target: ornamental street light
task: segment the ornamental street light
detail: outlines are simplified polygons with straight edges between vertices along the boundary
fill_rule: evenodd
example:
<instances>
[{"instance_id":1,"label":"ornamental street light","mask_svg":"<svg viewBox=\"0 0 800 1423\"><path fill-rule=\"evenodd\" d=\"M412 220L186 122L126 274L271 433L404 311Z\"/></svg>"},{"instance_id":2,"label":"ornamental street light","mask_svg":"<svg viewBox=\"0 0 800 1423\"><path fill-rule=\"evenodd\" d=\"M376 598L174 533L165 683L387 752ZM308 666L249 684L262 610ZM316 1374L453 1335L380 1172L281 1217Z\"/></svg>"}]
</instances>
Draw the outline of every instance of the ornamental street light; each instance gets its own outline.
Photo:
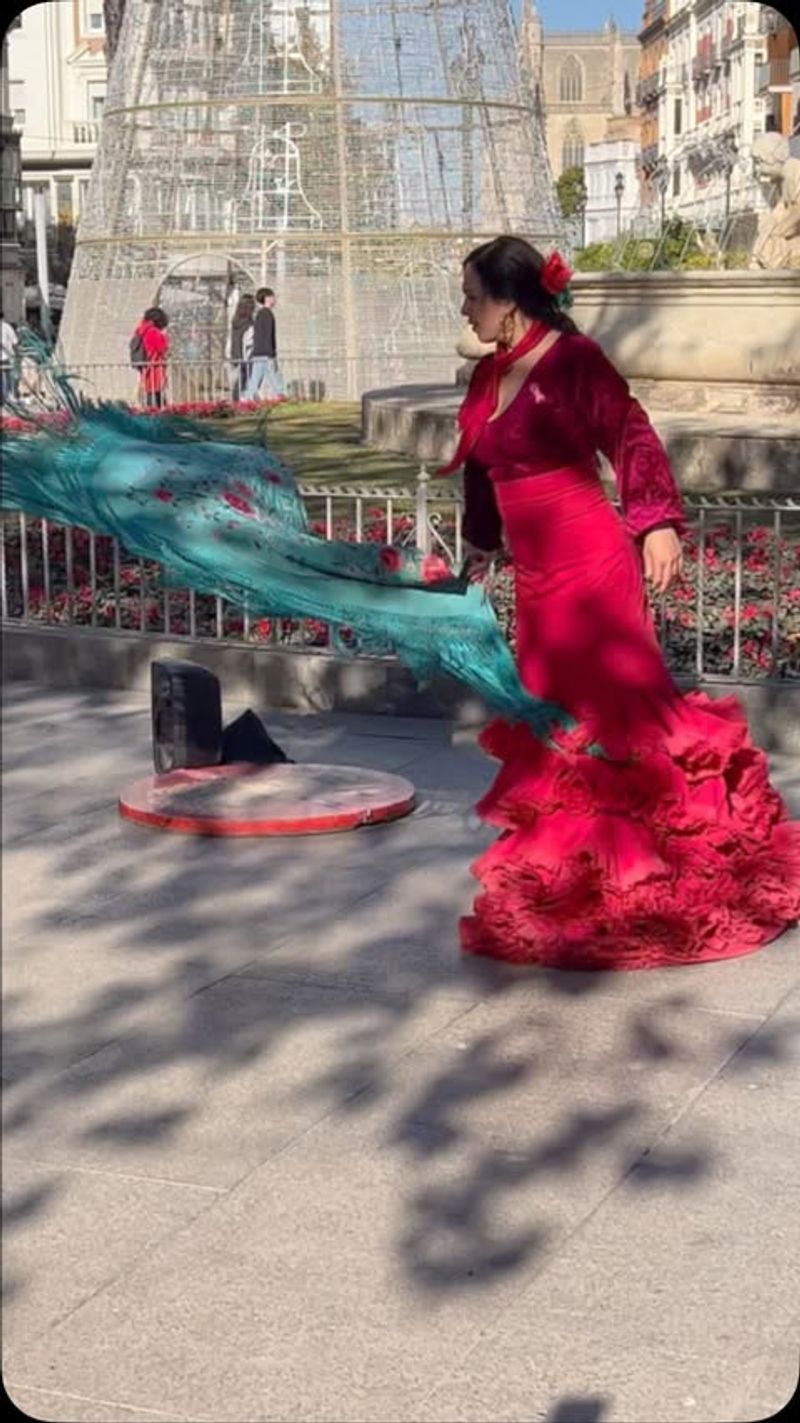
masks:
<instances>
[{"instance_id":1,"label":"ornamental street light","mask_svg":"<svg viewBox=\"0 0 800 1423\"><path fill-rule=\"evenodd\" d=\"M618 238L621 230L621 207L622 199L625 187L625 180L622 171L617 171L614 186L614 193L616 200L616 232Z\"/></svg>"},{"instance_id":2,"label":"ornamental street light","mask_svg":"<svg viewBox=\"0 0 800 1423\"><path fill-rule=\"evenodd\" d=\"M738 157L738 149L734 137L730 134L725 135L720 148L720 164L725 180L725 221L726 227L730 218L732 172L736 165Z\"/></svg>"},{"instance_id":3,"label":"ornamental street light","mask_svg":"<svg viewBox=\"0 0 800 1423\"><path fill-rule=\"evenodd\" d=\"M576 186L575 211L580 220L580 241L581 249L585 248L586 244L586 222L587 192L583 170L581 170L581 178L580 183Z\"/></svg>"},{"instance_id":4,"label":"ornamental street light","mask_svg":"<svg viewBox=\"0 0 800 1423\"><path fill-rule=\"evenodd\" d=\"M666 159L662 156L658 160L653 172L652 180L660 195L660 210L661 230L663 231L665 224L665 207L666 195L669 184L669 166Z\"/></svg>"}]
</instances>

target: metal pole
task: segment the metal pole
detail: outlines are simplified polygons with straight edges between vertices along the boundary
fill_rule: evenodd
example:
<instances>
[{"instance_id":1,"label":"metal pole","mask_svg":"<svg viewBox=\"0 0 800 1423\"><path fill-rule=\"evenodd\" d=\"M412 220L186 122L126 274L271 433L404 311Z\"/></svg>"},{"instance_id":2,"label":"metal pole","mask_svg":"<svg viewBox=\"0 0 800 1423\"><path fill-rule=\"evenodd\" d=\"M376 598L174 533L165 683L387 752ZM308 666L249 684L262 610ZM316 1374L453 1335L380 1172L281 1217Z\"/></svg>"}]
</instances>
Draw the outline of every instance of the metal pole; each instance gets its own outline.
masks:
<instances>
[{"instance_id":1,"label":"metal pole","mask_svg":"<svg viewBox=\"0 0 800 1423\"><path fill-rule=\"evenodd\" d=\"M34 193L34 213L37 277L41 300L41 320L43 335L48 343L52 343L52 327L50 303L50 291L47 249L46 216L46 190L44 186L36 186Z\"/></svg>"},{"instance_id":2,"label":"metal pole","mask_svg":"<svg viewBox=\"0 0 800 1423\"><path fill-rule=\"evenodd\" d=\"M342 87L340 44L340 11L339 0L330 0L330 38L331 72L336 120L336 129L340 224L343 235L341 251L342 269L342 289L343 343L345 366L346 393L351 400L357 397L356 344L356 324L353 295L353 282L350 233L346 139L344 124L344 97Z\"/></svg>"}]
</instances>

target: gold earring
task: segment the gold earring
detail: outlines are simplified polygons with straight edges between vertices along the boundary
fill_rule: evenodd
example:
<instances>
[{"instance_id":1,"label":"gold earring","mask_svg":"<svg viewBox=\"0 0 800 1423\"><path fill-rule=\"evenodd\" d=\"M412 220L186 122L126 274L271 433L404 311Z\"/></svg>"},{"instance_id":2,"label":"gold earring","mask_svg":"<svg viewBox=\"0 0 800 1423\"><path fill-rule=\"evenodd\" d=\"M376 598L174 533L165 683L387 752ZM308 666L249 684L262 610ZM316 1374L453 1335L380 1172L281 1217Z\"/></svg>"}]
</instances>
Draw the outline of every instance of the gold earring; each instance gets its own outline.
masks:
<instances>
[{"instance_id":1,"label":"gold earring","mask_svg":"<svg viewBox=\"0 0 800 1423\"><path fill-rule=\"evenodd\" d=\"M500 344L511 347L513 342L514 328L514 322L513 313L507 312L502 321L498 339Z\"/></svg>"}]
</instances>

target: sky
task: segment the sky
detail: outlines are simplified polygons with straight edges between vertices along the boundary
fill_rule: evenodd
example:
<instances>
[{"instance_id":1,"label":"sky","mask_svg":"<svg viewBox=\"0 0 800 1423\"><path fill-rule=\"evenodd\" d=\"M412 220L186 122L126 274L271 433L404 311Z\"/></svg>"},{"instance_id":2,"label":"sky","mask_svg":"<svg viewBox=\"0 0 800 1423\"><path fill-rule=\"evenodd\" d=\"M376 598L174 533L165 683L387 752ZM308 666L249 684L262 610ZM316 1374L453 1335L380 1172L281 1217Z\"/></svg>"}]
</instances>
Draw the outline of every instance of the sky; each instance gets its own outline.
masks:
<instances>
[{"instance_id":1,"label":"sky","mask_svg":"<svg viewBox=\"0 0 800 1423\"><path fill-rule=\"evenodd\" d=\"M611 13L621 28L638 31L644 8L643 0L536 0L545 30L592 29L599 28ZM518 14L521 7L521 0L515 0L515 7Z\"/></svg>"}]
</instances>

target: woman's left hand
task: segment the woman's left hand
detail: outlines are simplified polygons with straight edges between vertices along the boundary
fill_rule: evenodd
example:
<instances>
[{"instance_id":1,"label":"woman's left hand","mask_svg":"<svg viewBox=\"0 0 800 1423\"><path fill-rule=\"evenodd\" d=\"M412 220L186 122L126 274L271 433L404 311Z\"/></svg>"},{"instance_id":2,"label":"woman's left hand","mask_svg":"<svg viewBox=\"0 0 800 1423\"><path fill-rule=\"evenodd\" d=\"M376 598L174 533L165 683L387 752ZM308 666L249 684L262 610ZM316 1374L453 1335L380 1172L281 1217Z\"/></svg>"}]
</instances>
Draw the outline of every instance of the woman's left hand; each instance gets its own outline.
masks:
<instances>
[{"instance_id":1,"label":"woman's left hand","mask_svg":"<svg viewBox=\"0 0 800 1423\"><path fill-rule=\"evenodd\" d=\"M659 528L651 531L644 536L642 547L645 577L653 592L659 595L665 594L675 581L681 577L683 572L683 561L680 540L673 528Z\"/></svg>"}]
</instances>

